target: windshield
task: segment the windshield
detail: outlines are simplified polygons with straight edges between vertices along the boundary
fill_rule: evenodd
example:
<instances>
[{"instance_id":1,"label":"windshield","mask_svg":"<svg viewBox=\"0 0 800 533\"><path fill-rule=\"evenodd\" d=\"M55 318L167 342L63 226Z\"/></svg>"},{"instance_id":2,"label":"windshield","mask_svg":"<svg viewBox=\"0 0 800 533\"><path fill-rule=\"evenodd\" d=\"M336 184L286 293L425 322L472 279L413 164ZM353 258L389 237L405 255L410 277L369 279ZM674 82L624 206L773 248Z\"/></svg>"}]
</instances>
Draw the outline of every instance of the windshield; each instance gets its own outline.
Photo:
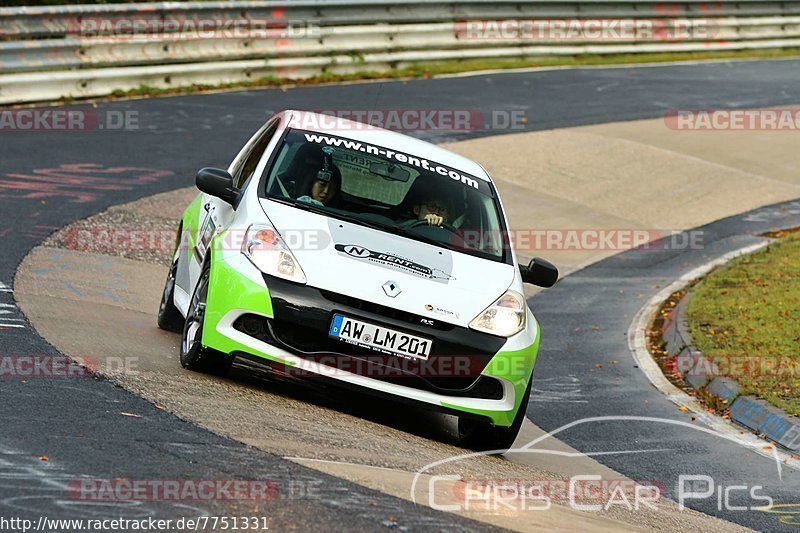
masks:
<instances>
[{"instance_id":1,"label":"windshield","mask_svg":"<svg viewBox=\"0 0 800 533\"><path fill-rule=\"evenodd\" d=\"M504 261L503 230L494 191L490 183L423 158L344 138L299 130L291 130L287 134L266 177L264 190L268 198L290 203L296 207L326 214L472 255L497 261Z\"/></svg>"}]
</instances>

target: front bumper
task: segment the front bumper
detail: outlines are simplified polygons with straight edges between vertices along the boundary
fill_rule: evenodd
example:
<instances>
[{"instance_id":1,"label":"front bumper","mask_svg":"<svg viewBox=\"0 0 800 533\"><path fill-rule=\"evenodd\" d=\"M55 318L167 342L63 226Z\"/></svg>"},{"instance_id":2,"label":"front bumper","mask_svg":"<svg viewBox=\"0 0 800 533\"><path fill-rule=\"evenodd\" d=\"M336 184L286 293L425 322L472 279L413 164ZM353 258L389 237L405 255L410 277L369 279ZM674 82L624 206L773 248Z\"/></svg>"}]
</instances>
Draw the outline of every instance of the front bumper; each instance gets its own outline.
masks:
<instances>
[{"instance_id":1,"label":"front bumper","mask_svg":"<svg viewBox=\"0 0 800 533\"><path fill-rule=\"evenodd\" d=\"M285 365L288 374L328 377L345 384L423 403L446 410L489 419L496 425L507 426L512 424L535 363L539 338L538 326L530 313L527 329L508 340L444 323L429 325L420 324L414 315L352 299L348 297L262 275L243 255L212 249L211 275L203 336L203 344L226 353L242 352ZM383 324L391 328L434 339L434 350L426 363L377 354L328 338L327 331L333 312ZM260 321L264 329L243 326L246 319L251 326Z\"/></svg>"}]
</instances>

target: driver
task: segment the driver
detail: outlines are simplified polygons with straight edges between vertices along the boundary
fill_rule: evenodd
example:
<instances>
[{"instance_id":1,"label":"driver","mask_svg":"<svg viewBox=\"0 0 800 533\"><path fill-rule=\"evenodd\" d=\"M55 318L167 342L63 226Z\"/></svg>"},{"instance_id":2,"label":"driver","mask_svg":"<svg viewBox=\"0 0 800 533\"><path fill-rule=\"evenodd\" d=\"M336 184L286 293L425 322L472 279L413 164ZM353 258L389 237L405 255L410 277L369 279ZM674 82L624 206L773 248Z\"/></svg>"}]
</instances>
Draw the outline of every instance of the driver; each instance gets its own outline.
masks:
<instances>
[{"instance_id":1,"label":"driver","mask_svg":"<svg viewBox=\"0 0 800 533\"><path fill-rule=\"evenodd\" d=\"M403 227L409 227L424 221L431 226L442 226L442 224L449 224L451 220L453 211L454 211L452 201L445 192L431 188L427 188L427 190L420 194L413 206L412 211L417 218L405 221L399 225Z\"/></svg>"}]
</instances>

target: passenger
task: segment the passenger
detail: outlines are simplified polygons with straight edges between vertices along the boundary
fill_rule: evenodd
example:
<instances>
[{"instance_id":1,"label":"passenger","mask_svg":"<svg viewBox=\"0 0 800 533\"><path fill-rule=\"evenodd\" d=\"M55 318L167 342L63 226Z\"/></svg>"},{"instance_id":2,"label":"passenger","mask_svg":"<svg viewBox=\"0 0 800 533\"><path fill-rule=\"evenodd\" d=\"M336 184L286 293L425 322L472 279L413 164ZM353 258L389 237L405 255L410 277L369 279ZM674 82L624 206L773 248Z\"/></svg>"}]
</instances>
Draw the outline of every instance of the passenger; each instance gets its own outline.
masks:
<instances>
[{"instance_id":1,"label":"passenger","mask_svg":"<svg viewBox=\"0 0 800 533\"><path fill-rule=\"evenodd\" d=\"M309 172L310 176L306 179L306 186L302 189L303 193L297 200L320 206L329 206L337 200L337 195L341 187L341 173L337 166L332 162L332 158L330 154L326 154L321 163L315 167L310 167Z\"/></svg>"},{"instance_id":2,"label":"passenger","mask_svg":"<svg viewBox=\"0 0 800 533\"><path fill-rule=\"evenodd\" d=\"M336 198L341 186L341 173L332 160L333 149L328 147L323 148L310 144L305 144L297 150L287 170L279 176L279 180L286 185L286 192L300 201L316 205L330 205Z\"/></svg>"},{"instance_id":3,"label":"passenger","mask_svg":"<svg viewBox=\"0 0 800 533\"><path fill-rule=\"evenodd\" d=\"M318 179L312 180L309 187L304 195L300 196L297 200L317 205L330 205L335 198L340 188L341 179L341 175L338 169L334 169L329 181Z\"/></svg>"}]
</instances>

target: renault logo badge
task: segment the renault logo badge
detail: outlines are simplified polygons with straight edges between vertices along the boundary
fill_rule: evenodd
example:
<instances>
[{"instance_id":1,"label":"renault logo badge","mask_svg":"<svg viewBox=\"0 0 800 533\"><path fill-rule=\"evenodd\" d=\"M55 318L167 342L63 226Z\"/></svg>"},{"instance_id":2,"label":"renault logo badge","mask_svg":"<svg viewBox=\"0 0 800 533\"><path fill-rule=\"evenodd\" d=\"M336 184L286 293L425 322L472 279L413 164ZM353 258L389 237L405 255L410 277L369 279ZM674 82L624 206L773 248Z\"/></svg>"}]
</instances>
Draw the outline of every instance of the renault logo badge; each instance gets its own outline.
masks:
<instances>
[{"instance_id":1,"label":"renault logo badge","mask_svg":"<svg viewBox=\"0 0 800 533\"><path fill-rule=\"evenodd\" d=\"M384 283L382 287L387 296L394 298L401 293L401 290L396 282L391 280Z\"/></svg>"}]
</instances>

